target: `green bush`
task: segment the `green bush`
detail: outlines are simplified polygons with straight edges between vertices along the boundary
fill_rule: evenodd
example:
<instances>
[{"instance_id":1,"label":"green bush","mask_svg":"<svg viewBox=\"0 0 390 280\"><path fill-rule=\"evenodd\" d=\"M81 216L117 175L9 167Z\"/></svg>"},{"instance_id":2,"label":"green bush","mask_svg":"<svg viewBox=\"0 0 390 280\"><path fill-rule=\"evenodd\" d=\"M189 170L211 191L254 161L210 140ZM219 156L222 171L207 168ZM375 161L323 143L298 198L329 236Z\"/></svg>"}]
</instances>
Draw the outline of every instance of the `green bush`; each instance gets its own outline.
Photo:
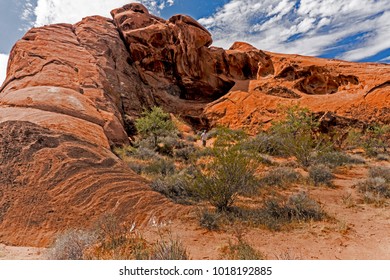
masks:
<instances>
[{"instance_id":1,"label":"green bush","mask_svg":"<svg viewBox=\"0 0 390 280\"><path fill-rule=\"evenodd\" d=\"M189 134L185 136L184 139L189 142L195 142L200 139L200 137L196 135L193 135Z\"/></svg>"},{"instance_id":2,"label":"green bush","mask_svg":"<svg viewBox=\"0 0 390 280\"><path fill-rule=\"evenodd\" d=\"M171 119L169 114L164 112L161 108L154 106L156 107L152 107L150 111L144 111L141 118L136 119L135 124L136 128L138 132L143 138L152 137L153 141L153 146L157 149L158 142L158 138L168 135L176 131L175 126Z\"/></svg>"},{"instance_id":3,"label":"green bush","mask_svg":"<svg viewBox=\"0 0 390 280\"><path fill-rule=\"evenodd\" d=\"M220 148L225 147L231 147L236 145L242 142L248 138L247 134L242 130L236 130L224 127L217 127L208 133L209 138L214 137L216 138L214 143L214 147Z\"/></svg>"},{"instance_id":4,"label":"green bush","mask_svg":"<svg viewBox=\"0 0 390 280\"><path fill-rule=\"evenodd\" d=\"M199 194L199 196L207 200L220 211L227 211L232 205L238 195L247 194L254 191L258 184L258 180L255 176L255 166L252 160L236 149L229 148L227 149L214 149L214 157L205 171L199 170L196 174L194 190Z\"/></svg>"},{"instance_id":5,"label":"green bush","mask_svg":"<svg viewBox=\"0 0 390 280\"><path fill-rule=\"evenodd\" d=\"M347 147L352 149L357 148L363 148L368 156L372 156L373 157L379 154L388 154L389 147L390 141L390 125L383 125L375 123L371 123L366 129L359 131L355 129L351 129L348 133L348 138L347 136L346 143Z\"/></svg>"},{"instance_id":6,"label":"green bush","mask_svg":"<svg viewBox=\"0 0 390 280\"><path fill-rule=\"evenodd\" d=\"M270 132L276 141L280 144L280 148L283 154L295 157L299 163L305 167L309 166L311 163L314 155L332 148L332 146L325 135L319 133L319 124L310 111L306 109L295 106L287 109L285 120L274 123Z\"/></svg>"},{"instance_id":7,"label":"green bush","mask_svg":"<svg viewBox=\"0 0 390 280\"><path fill-rule=\"evenodd\" d=\"M382 125L375 123L374 123L369 126L365 132L365 134L362 139L362 145L366 152L369 156L377 156L379 153L388 151L389 146L390 130L390 126L386 125Z\"/></svg>"},{"instance_id":8,"label":"green bush","mask_svg":"<svg viewBox=\"0 0 390 280\"><path fill-rule=\"evenodd\" d=\"M278 135L274 135L263 132L261 133L260 133L254 137L249 139L245 142L243 144L243 149L245 149L256 152L256 153L272 155L273 156L286 156L287 154L283 148L282 143L283 142Z\"/></svg>"},{"instance_id":9,"label":"green bush","mask_svg":"<svg viewBox=\"0 0 390 280\"><path fill-rule=\"evenodd\" d=\"M332 182L331 182L334 178L334 176L331 169L325 165L321 164L317 165L315 165L309 168L309 178L311 179L315 186L321 185L332 186Z\"/></svg>"}]
</instances>

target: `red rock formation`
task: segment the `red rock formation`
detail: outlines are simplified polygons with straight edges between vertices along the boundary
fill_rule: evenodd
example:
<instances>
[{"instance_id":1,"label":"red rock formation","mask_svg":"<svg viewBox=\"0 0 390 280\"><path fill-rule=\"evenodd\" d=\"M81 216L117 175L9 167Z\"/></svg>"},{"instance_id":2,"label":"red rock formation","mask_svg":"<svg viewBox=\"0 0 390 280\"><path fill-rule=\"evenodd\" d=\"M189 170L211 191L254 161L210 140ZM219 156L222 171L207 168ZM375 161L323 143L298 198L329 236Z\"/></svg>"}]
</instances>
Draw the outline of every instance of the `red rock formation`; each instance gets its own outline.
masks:
<instances>
[{"instance_id":1,"label":"red rock formation","mask_svg":"<svg viewBox=\"0 0 390 280\"><path fill-rule=\"evenodd\" d=\"M237 42L228 50L212 47L211 34L191 17L178 15L166 20L151 15L142 4L130 4L112 11L113 20L95 16L86 18L74 25L58 24L31 29L14 47L11 53L7 77L0 91L0 242L29 245L47 245L55 233L66 228L88 226L102 213L111 211L125 219L135 219L141 224L154 215L173 217L188 210L176 206L160 195L150 190L146 181L127 168L110 150L110 146L128 143L128 136L135 133L133 121L145 107L157 105L200 126L222 124L233 127L256 129L278 117L277 108L280 104L300 104L318 112L330 111L338 115L363 121L374 121L390 122L389 97L390 66L382 64L362 64L264 52L246 43Z\"/></svg>"},{"instance_id":2,"label":"red rock formation","mask_svg":"<svg viewBox=\"0 0 390 280\"><path fill-rule=\"evenodd\" d=\"M270 72L266 75L258 75L257 79L249 80L246 87L231 90L227 95L209 104L205 110L205 117L209 120L211 125L220 124L235 128L246 127L250 130L255 131L275 120L280 116L280 105L288 106L298 104L315 112L332 112L337 116L365 122L374 122L390 123L390 93L388 89L390 74L390 65L370 63L354 63L336 60L331 60L295 55L276 54L267 52L271 60L270 64L275 73ZM264 70L264 65L259 65L259 71Z\"/></svg>"},{"instance_id":3,"label":"red rock formation","mask_svg":"<svg viewBox=\"0 0 390 280\"><path fill-rule=\"evenodd\" d=\"M10 56L10 67L0 93L0 241L20 245L48 245L55 233L66 229L90 226L102 213L111 212L127 220L135 220L138 224L147 222L152 216L174 217L181 210L159 194L150 190L146 181L126 167L110 150L110 145L128 143L125 118L130 119L140 113L142 107L155 104L154 90L143 82L135 67L129 63L130 56L112 20L100 17L89 17L75 25L59 24L32 29L15 45Z\"/></svg>"}]
</instances>

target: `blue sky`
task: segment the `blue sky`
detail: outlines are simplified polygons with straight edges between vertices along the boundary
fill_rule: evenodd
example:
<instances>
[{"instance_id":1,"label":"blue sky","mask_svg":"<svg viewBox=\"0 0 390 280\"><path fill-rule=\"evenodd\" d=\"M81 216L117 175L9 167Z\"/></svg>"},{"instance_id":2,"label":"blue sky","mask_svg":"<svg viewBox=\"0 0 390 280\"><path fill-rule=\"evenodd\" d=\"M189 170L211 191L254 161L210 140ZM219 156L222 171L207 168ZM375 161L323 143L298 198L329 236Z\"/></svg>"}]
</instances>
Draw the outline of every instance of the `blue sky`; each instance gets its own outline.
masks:
<instances>
[{"instance_id":1,"label":"blue sky","mask_svg":"<svg viewBox=\"0 0 390 280\"><path fill-rule=\"evenodd\" d=\"M370 61L386 63L390 63L390 0L212 0L141 0L136 2L142 2L151 12L164 18L180 13L190 15L211 31L216 46L228 48L236 41L246 41L260 49L283 53L293 53L354 61ZM119 7L133 1L125 0L0 0L0 83L4 80L6 63L11 47L30 27L62 22L74 23L89 15L97 14L110 17L109 13L111 9Z\"/></svg>"}]
</instances>

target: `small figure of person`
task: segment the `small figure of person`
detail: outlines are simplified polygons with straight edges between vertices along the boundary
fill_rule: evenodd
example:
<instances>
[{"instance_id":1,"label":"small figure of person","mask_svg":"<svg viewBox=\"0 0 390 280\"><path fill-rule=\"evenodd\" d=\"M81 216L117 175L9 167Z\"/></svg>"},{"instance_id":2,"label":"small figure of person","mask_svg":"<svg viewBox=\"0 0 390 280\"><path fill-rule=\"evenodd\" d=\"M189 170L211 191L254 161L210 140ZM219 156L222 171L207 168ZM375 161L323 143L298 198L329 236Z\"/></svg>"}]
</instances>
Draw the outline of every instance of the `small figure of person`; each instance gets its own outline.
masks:
<instances>
[{"instance_id":1,"label":"small figure of person","mask_svg":"<svg viewBox=\"0 0 390 280\"><path fill-rule=\"evenodd\" d=\"M201 138L203 147L206 147L206 143L207 137L206 130L204 130L201 134Z\"/></svg>"}]
</instances>

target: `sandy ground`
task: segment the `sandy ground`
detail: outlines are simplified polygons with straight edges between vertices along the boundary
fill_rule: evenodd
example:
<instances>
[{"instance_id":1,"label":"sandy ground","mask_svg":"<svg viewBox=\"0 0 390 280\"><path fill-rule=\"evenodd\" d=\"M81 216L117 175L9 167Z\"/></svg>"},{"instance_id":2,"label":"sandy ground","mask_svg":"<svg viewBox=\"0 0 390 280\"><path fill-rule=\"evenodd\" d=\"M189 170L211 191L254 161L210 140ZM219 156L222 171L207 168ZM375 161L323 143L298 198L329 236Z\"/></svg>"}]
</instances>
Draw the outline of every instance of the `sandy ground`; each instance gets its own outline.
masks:
<instances>
[{"instance_id":1,"label":"sandy ground","mask_svg":"<svg viewBox=\"0 0 390 280\"><path fill-rule=\"evenodd\" d=\"M5 244L0 244L0 260L34 260L47 259L47 249L43 248L21 247L9 246L3 245Z\"/></svg>"}]
</instances>

